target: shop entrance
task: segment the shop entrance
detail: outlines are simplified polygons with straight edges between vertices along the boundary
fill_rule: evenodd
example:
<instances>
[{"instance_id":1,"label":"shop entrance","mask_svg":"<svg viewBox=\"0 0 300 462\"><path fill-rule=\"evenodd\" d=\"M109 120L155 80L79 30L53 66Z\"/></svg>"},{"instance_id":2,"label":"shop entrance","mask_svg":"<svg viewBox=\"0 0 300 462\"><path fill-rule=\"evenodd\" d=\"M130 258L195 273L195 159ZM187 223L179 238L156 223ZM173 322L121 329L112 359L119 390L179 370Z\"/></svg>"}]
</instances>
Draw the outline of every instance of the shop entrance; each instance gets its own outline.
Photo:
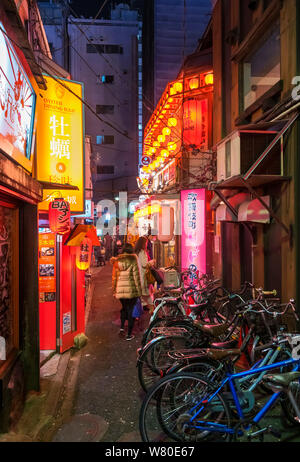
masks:
<instances>
[{"instance_id":1,"label":"shop entrance","mask_svg":"<svg viewBox=\"0 0 300 462\"><path fill-rule=\"evenodd\" d=\"M39 281L40 303L40 350L56 351L62 353L72 347L74 343L74 337L79 333L84 332L84 297L85 293L84 276L84 271L79 270L76 266L76 247L70 247L64 244L68 236L62 237L50 232L50 229L40 229L39 238L40 243L39 250Z\"/></svg>"}]
</instances>

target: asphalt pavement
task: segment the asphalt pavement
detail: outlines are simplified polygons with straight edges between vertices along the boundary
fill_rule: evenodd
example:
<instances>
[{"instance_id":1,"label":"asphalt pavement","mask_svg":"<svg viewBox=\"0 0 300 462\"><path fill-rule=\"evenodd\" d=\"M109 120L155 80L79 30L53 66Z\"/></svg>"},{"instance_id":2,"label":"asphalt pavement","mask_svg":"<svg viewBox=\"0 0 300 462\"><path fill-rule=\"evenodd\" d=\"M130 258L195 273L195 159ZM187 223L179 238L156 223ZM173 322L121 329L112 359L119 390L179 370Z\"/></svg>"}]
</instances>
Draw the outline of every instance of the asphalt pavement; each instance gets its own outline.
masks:
<instances>
[{"instance_id":1,"label":"asphalt pavement","mask_svg":"<svg viewBox=\"0 0 300 462\"><path fill-rule=\"evenodd\" d=\"M133 331L135 338L129 342L119 335L121 303L112 297L111 286L112 267L109 263L93 276L94 289L92 301L87 323L86 332L88 343L81 352L72 416L61 426L52 441L90 441L113 442L140 442L138 427L139 411L143 395L137 378L136 359L136 351L139 346L143 331L148 322L148 313L144 314L142 318L135 326Z\"/></svg>"}]
</instances>

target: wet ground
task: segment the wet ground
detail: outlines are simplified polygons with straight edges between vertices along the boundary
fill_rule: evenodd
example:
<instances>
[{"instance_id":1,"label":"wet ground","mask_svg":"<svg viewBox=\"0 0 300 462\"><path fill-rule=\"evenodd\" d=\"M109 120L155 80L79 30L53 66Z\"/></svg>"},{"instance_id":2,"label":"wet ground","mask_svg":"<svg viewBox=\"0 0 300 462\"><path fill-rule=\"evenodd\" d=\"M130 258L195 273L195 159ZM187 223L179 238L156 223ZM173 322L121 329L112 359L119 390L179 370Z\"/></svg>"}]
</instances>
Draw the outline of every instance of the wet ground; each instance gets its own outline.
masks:
<instances>
[{"instance_id":1,"label":"wet ground","mask_svg":"<svg viewBox=\"0 0 300 462\"><path fill-rule=\"evenodd\" d=\"M86 332L88 343L82 352L77 381L77 387L73 411L77 423L74 425L74 418L61 428L55 436L54 441L87 441L95 440L104 442L129 441L140 441L138 426L138 419L142 393L137 377L136 360L136 351L140 344L143 328L142 323L147 324L148 314L144 314L143 319L136 323L133 331L135 338L129 342L119 335L120 321L119 322L121 303L117 300L113 299L111 289L111 265L105 265L96 276L92 304L88 320ZM82 422L82 432L78 427L78 422Z\"/></svg>"}]
</instances>

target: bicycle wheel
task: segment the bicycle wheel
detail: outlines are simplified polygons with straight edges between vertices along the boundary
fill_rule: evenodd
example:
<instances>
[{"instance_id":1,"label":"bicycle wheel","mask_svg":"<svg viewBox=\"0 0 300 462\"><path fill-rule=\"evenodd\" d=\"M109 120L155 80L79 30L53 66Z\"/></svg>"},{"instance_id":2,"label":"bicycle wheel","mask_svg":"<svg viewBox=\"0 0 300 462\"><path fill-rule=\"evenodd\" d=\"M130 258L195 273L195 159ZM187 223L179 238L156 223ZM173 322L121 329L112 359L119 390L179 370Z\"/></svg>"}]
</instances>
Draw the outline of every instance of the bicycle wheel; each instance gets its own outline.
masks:
<instances>
[{"instance_id":1,"label":"bicycle wheel","mask_svg":"<svg viewBox=\"0 0 300 462\"><path fill-rule=\"evenodd\" d=\"M300 421L295 419L297 416L291 402L290 401L287 395L285 395L283 399L280 401L284 416L286 419L286 423L288 423L290 427L291 426L300 426ZM297 405L300 410L300 385L299 381L292 381L289 387L293 395Z\"/></svg>"},{"instance_id":2,"label":"bicycle wheel","mask_svg":"<svg viewBox=\"0 0 300 462\"><path fill-rule=\"evenodd\" d=\"M178 373L166 377L158 382L148 393L143 402L140 413L139 425L142 441L149 442L161 442L172 441L189 442L228 441L231 439L231 435L225 431L221 432L220 424L227 428L231 428L230 410L223 396L218 394L213 399L211 403L201 403L210 396L211 390L210 384L196 374ZM196 413L193 410L198 402L198 408L202 410L193 421L191 416ZM218 432L213 432L213 424L219 425ZM196 428L200 426L205 428Z\"/></svg>"},{"instance_id":3,"label":"bicycle wheel","mask_svg":"<svg viewBox=\"0 0 300 462\"><path fill-rule=\"evenodd\" d=\"M156 313L156 318L176 318L184 316L178 305L173 303L165 303L167 304L161 306Z\"/></svg>"},{"instance_id":4,"label":"bicycle wheel","mask_svg":"<svg viewBox=\"0 0 300 462\"><path fill-rule=\"evenodd\" d=\"M171 336L169 337L164 337L151 345L142 358L139 359L137 367L138 367L138 376L141 387L146 392L160 379L173 364L174 360L168 356L168 352L171 351L188 348L190 347L190 341L188 337L182 336Z\"/></svg>"},{"instance_id":5,"label":"bicycle wheel","mask_svg":"<svg viewBox=\"0 0 300 462\"><path fill-rule=\"evenodd\" d=\"M199 376L204 378L204 380L215 383L221 383L221 381L224 377L225 369L218 364L217 362L213 363L208 360L195 359L188 364L183 365L179 365L178 369L175 373L186 373L199 374Z\"/></svg>"}]
</instances>

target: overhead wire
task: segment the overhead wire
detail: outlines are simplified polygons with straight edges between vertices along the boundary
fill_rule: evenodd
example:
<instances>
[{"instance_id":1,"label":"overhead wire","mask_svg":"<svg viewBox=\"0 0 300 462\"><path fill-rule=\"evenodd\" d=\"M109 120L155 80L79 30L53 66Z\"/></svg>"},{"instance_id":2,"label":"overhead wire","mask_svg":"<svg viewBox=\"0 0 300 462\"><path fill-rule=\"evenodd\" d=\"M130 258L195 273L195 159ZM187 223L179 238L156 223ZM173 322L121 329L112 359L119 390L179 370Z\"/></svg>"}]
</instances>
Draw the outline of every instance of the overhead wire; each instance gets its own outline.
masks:
<instances>
[{"instance_id":1,"label":"overhead wire","mask_svg":"<svg viewBox=\"0 0 300 462\"><path fill-rule=\"evenodd\" d=\"M129 88L129 85L127 81L122 74L120 74L119 70L115 68L108 58L103 55L104 54L100 52L95 43L92 42L86 34L86 32L75 22L71 19L69 18L70 23L74 25L78 29L88 42L88 43L92 45L96 51L102 58L119 77ZM75 19L80 19L76 12L70 5L66 3L66 0L56 0L56 2L63 3L66 8L75 16ZM146 99L153 108L152 110L155 110L155 107L152 102L148 99L146 95L142 92L142 95L144 99ZM179 131L176 137L179 141L182 137L182 134ZM163 122L163 124L167 127L167 123ZM176 129L174 129L175 135L176 133ZM163 119L167 118L164 115Z\"/></svg>"},{"instance_id":2,"label":"overhead wire","mask_svg":"<svg viewBox=\"0 0 300 462\"><path fill-rule=\"evenodd\" d=\"M40 69L52 78L59 84L72 94L84 104L101 122L109 126L125 137L130 140L132 140L132 138L128 136L128 134L122 132L117 128L109 122L100 117L93 109L89 104L74 92L65 84L63 83L61 79L58 78L51 73L50 74L49 69L45 69L40 63L39 65ZM15 40L10 37L4 29L0 26L0 31L1 29L2 33L6 35L9 40L21 50L22 50L22 48Z\"/></svg>"}]
</instances>

